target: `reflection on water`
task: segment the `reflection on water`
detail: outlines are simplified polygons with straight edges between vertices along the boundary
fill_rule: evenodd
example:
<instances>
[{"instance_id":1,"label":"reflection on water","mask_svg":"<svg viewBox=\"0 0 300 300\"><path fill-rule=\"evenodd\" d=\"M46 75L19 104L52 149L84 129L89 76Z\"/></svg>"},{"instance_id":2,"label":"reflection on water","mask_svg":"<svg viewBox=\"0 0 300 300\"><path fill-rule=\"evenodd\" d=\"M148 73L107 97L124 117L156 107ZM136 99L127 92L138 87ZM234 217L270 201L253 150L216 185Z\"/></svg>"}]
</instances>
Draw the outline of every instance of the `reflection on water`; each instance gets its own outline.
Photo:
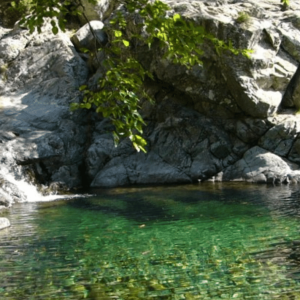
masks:
<instances>
[{"instance_id":1,"label":"reflection on water","mask_svg":"<svg viewBox=\"0 0 300 300\"><path fill-rule=\"evenodd\" d=\"M299 194L297 186L266 186L231 184L204 184L200 185L173 187L122 189L100 191L95 197L45 203L30 203L17 205L2 215L10 219L12 226L0 232L0 299L8 300L31 299L122 299L126 300L151 299L300 299L300 277Z\"/></svg>"}]
</instances>

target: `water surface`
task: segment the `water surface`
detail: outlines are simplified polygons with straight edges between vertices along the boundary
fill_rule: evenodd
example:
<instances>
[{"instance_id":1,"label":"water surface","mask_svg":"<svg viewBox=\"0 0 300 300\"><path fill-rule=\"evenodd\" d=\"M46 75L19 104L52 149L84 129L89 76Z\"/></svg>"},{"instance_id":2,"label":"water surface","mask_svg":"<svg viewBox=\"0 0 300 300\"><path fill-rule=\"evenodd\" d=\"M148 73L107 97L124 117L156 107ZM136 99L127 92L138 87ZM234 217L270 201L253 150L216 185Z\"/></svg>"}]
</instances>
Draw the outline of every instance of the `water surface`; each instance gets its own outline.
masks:
<instances>
[{"instance_id":1,"label":"water surface","mask_svg":"<svg viewBox=\"0 0 300 300\"><path fill-rule=\"evenodd\" d=\"M204 184L187 186L106 190L93 197L43 203L18 204L1 215L10 218L12 226L0 232L0 299L8 300L31 299L122 299L126 300L151 299L300 299L300 238L299 234L300 200L297 186L267 186L232 184Z\"/></svg>"}]
</instances>

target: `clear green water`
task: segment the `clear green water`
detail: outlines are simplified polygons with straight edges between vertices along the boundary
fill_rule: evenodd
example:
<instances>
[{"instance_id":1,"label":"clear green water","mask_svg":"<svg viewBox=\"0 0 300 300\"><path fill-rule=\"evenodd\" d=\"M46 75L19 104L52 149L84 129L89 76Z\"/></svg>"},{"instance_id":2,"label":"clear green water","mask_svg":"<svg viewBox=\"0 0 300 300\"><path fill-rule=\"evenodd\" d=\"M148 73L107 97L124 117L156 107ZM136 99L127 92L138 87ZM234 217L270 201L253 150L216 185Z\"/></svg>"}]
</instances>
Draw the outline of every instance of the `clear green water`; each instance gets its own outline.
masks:
<instances>
[{"instance_id":1,"label":"clear green water","mask_svg":"<svg viewBox=\"0 0 300 300\"><path fill-rule=\"evenodd\" d=\"M247 185L204 184L193 186L106 190L93 197L48 203L30 203L17 205L2 214L10 219L12 226L0 232L0 299L6 300L33 299L122 299L126 300L149 299L300 299L300 270L297 255L300 251L295 240L300 240L300 203L298 187L274 187Z\"/></svg>"}]
</instances>

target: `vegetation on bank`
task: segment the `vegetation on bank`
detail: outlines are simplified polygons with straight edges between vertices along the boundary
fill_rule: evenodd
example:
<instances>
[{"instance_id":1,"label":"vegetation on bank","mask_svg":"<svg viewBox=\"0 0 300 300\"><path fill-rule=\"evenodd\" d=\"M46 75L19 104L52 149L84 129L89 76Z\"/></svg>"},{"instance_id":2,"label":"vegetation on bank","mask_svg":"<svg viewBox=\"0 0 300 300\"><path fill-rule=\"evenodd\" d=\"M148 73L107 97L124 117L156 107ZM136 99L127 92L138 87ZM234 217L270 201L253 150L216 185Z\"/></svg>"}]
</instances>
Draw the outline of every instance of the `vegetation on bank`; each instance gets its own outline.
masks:
<instances>
[{"instance_id":1,"label":"vegetation on bank","mask_svg":"<svg viewBox=\"0 0 300 300\"><path fill-rule=\"evenodd\" d=\"M171 14L169 6L158 0L150 2L146 0L121 0L120 4L126 5L127 11L139 20L135 25L135 30L129 38L126 33L128 24L124 14L118 11L110 18L110 25L105 28L108 38L108 43L99 50L103 52L105 58L102 64L106 71L104 76L100 78L97 91L90 90L88 86L82 86L83 98L82 104L73 103L70 109L94 109L111 120L115 128L114 133L114 138L116 145L121 138L128 137L137 151L146 151L146 142L142 135L145 123L139 112L139 104L141 99L152 100L145 90L143 83L146 77L153 78L151 73L146 70L137 59L136 50L137 44L148 45L150 51L156 45L158 45L163 58L173 63L191 68L192 66L202 64L201 57L203 53L203 47L204 41L210 43L219 55L223 51L229 51L234 54L240 54L248 56L251 51L247 49L235 49L231 43L220 40L204 30L202 26L196 24L192 21L184 18L177 14ZM40 33L45 17L51 18L52 31L55 35L61 30L65 30L67 15L85 15L79 9L84 6L80 0L71 1L51 0L23 0L18 3L12 1L12 6L24 14L20 23L24 23L32 33L36 28ZM95 4L97 0L87 0Z\"/></svg>"}]
</instances>

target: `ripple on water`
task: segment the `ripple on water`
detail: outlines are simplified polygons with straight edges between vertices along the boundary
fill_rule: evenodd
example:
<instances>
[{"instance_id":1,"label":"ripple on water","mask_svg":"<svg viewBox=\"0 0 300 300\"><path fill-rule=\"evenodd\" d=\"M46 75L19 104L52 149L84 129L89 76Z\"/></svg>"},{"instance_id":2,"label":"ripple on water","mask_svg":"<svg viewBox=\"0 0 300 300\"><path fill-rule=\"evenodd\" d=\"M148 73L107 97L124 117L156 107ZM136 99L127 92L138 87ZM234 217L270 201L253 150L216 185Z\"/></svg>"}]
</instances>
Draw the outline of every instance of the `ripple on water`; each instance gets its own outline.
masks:
<instances>
[{"instance_id":1,"label":"ripple on water","mask_svg":"<svg viewBox=\"0 0 300 300\"><path fill-rule=\"evenodd\" d=\"M299 240L299 196L297 188L223 184L205 185L99 191L98 196L45 203L30 203L17 205L3 214L10 219L12 227L0 233L0 263L1 267L0 288L1 299L165 299L290 299L299 297L298 257L294 240Z\"/></svg>"}]
</instances>

